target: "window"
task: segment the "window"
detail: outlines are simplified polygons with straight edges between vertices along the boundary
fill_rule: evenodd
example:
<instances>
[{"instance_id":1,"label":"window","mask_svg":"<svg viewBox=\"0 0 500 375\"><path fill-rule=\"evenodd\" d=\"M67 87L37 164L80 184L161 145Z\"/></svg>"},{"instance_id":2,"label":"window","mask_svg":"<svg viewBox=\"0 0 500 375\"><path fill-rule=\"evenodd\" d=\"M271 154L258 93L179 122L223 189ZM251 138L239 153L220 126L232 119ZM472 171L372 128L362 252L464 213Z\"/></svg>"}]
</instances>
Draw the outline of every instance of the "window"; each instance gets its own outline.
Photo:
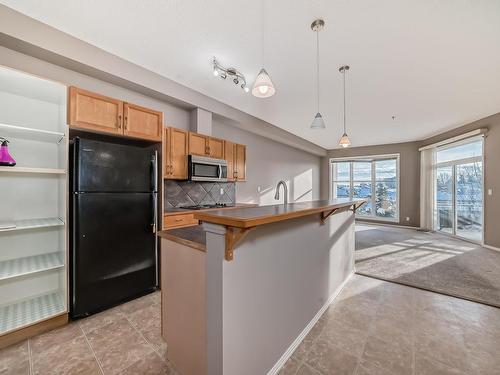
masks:
<instances>
[{"instance_id":1,"label":"window","mask_svg":"<svg viewBox=\"0 0 500 375\"><path fill-rule=\"evenodd\" d=\"M367 199L367 203L357 210L357 215L364 218L371 218L380 220L399 221L399 204L398 191L399 177L398 172L399 155L387 155L389 156L368 157L349 159L331 159L331 173L332 179L331 188L333 198L362 198Z\"/></svg>"}]
</instances>

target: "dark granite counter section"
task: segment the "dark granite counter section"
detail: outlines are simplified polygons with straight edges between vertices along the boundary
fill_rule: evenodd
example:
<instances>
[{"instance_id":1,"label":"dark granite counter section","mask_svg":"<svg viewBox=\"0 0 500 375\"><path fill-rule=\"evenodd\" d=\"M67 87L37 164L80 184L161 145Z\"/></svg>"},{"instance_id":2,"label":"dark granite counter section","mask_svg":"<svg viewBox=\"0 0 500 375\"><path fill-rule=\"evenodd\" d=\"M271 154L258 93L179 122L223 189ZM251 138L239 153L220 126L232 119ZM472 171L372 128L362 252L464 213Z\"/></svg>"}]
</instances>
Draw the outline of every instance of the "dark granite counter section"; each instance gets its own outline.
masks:
<instances>
[{"instance_id":1,"label":"dark granite counter section","mask_svg":"<svg viewBox=\"0 0 500 375\"><path fill-rule=\"evenodd\" d=\"M173 241L201 251L206 251L206 235L201 225L194 225L194 226L160 231L158 234L159 237Z\"/></svg>"}]
</instances>

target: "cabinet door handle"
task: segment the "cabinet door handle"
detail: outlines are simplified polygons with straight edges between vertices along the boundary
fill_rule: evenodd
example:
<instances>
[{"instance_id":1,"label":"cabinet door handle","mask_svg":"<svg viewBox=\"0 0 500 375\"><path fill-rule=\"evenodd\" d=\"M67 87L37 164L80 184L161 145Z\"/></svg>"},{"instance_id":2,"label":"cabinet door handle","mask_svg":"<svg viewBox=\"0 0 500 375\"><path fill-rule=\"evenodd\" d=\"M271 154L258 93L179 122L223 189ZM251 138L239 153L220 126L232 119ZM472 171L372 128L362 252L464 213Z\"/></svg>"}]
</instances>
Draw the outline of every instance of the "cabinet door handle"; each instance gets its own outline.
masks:
<instances>
[{"instance_id":1,"label":"cabinet door handle","mask_svg":"<svg viewBox=\"0 0 500 375\"><path fill-rule=\"evenodd\" d=\"M180 222L184 220L185 219L179 218L181 219L175 219L176 222Z\"/></svg>"},{"instance_id":2,"label":"cabinet door handle","mask_svg":"<svg viewBox=\"0 0 500 375\"><path fill-rule=\"evenodd\" d=\"M121 129L122 127L122 116L120 115L118 115L118 129Z\"/></svg>"},{"instance_id":3,"label":"cabinet door handle","mask_svg":"<svg viewBox=\"0 0 500 375\"><path fill-rule=\"evenodd\" d=\"M125 124L125 130L128 130L128 120L127 122L128 118L126 115L124 118L125 122L124 120Z\"/></svg>"},{"instance_id":4,"label":"cabinet door handle","mask_svg":"<svg viewBox=\"0 0 500 375\"><path fill-rule=\"evenodd\" d=\"M173 174L173 165L171 165L170 168L170 174Z\"/></svg>"}]
</instances>

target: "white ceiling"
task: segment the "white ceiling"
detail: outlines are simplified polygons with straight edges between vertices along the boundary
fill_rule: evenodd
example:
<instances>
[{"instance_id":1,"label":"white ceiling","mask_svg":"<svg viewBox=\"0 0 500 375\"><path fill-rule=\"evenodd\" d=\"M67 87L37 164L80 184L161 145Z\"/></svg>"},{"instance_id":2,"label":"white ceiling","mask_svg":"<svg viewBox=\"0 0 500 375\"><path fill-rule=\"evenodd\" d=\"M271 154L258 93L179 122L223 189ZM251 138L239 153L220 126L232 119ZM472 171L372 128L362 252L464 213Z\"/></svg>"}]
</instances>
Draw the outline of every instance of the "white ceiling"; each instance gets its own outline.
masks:
<instances>
[{"instance_id":1,"label":"white ceiling","mask_svg":"<svg viewBox=\"0 0 500 375\"><path fill-rule=\"evenodd\" d=\"M401 142L421 139L500 111L500 0L369 0L359 1L337 0L268 0L265 4L265 66L276 86L277 94L269 99L258 99L246 94L229 81L213 77L211 70L211 60L214 55L224 64L235 66L252 82L261 67L261 40L262 20L261 1L235 0L88 0L84 1L52 0L0 0L4 4L65 32L273 124L328 149L335 148L342 132L341 119L342 85L338 66L349 64L347 127L354 146ZM320 35L321 51L321 111L327 123L327 130L313 130L308 127L316 112L315 67L315 35L310 29L310 23L320 16L327 25Z\"/></svg>"}]
</instances>

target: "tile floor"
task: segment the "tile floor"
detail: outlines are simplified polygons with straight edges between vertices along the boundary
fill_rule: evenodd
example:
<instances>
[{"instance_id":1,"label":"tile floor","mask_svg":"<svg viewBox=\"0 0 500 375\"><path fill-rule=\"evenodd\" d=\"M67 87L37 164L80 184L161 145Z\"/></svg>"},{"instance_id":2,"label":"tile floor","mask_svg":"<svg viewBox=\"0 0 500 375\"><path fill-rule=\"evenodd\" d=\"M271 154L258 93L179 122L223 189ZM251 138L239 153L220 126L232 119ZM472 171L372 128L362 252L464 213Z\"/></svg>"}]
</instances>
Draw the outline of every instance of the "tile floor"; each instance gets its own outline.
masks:
<instances>
[{"instance_id":1,"label":"tile floor","mask_svg":"<svg viewBox=\"0 0 500 375\"><path fill-rule=\"evenodd\" d=\"M0 351L0 375L21 374L39 375L54 374L77 374L81 375L108 374L176 374L166 358L166 344L161 336L160 325L160 293L156 292L93 316L71 323L66 326L30 339Z\"/></svg>"},{"instance_id":2,"label":"tile floor","mask_svg":"<svg viewBox=\"0 0 500 375\"><path fill-rule=\"evenodd\" d=\"M329 375L333 374L364 375L397 375L500 374L500 309L413 288L355 275L300 345L281 371L279 375ZM0 374L176 374L166 357L166 344L160 336L160 294L154 293L89 318L81 320L59 329L36 337L0 351Z\"/></svg>"},{"instance_id":3,"label":"tile floor","mask_svg":"<svg viewBox=\"0 0 500 375\"><path fill-rule=\"evenodd\" d=\"M380 375L397 375L414 374L421 375L462 374L500 374L500 309L414 288L355 275L297 349L281 371L280 375L328 375L333 374Z\"/></svg>"}]
</instances>

